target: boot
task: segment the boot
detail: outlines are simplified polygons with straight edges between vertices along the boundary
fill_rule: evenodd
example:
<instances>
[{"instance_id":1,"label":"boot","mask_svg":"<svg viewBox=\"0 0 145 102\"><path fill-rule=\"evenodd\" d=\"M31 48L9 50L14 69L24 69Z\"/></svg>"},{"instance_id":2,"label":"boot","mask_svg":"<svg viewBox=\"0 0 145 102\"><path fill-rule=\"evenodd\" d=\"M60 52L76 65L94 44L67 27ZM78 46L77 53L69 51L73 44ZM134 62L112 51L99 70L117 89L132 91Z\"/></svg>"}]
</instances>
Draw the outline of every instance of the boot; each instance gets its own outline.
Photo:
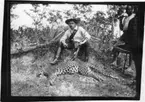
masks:
<instances>
[{"instance_id":1,"label":"boot","mask_svg":"<svg viewBox=\"0 0 145 102\"><path fill-rule=\"evenodd\" d=\"M57 64L58 60L58 58L56 58L51 62L49 63L53 65Z\"/></svg>"},{"instance_id":2,"label":"boot","mask_svg":"<svg viewBox=\"0 0 145 102\"><path fill-rule=\"evenodd\" d=\"M55 65L58 61L58 59L60 55L61 51L61 47L59 47L57 53L56 58L51 62L50 63L50 64Z\"/></svg>"}]
</instances>

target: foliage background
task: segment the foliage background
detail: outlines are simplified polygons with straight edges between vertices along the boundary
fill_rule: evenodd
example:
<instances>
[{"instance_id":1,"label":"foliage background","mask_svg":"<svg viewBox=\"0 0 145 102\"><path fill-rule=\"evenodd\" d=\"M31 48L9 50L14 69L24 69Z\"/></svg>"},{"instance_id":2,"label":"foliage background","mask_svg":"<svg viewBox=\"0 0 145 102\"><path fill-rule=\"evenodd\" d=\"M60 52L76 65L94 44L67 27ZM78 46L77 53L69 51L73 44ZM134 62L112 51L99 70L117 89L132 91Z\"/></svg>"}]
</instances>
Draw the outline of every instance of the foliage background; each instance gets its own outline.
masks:
<instances>
[{"instance_id":1,"label":"foliage background","mask_svg":"<svg viewBox=\"0 0 145 102\"><path fill-rule=\"evenodd\" d=\"M51 87L48 83L48 79L42 76L39 78L35 76L40 72L46 70L49 74L54 72L55 68L48 63L53 60L54 56L54 52L56 52L57 48L57 42L68 28L68 26L64 23L66 19L76 17L81 20L79 24L85 28L93 38L90 41L90 53L89 63L97 64L98 68L109 73L113 73L113 75L119 77L118 81L119 80L125 80L126 83L130 83L135 74L134 62L130 69L126 71L127 75L122 74L120 71L114 71L109 64L111 60L110 54L113 46L112 42L117 40L122 34L118 35L118 32L121 33L118 22L116 18L119 14L118 13L119 9L122 14L126 5L103 5L107 7L106 11L99 10L94 10L92 5L74 4L69 4L69 7L73 8L70 10L56 10L55 8L51 8L52 4L28 4L32 7L29 10L27 9L23 11L29 18L32 22L31 26L23 25L15 27L16 25L15 20L19 19L19 12L14 12L20 4L11 4L11 13L10 17L11 23L10 35L11 47L11 90L13 96L59 96L63 95L70 96L89 96L122 97L134 97L136 93L134 85L130 86L121 84L108 78L109 81L106 81L103 86L102 83L97 83L97 85L93 84L95 83L93 79L78 75L65 75L57 78L56 85ZM69 60L70 51L63 53L62 58L63 62ZM124 55L121 56L119 67L123 68L123 61ZM53 40L54 42L49 45L47 44ZM98 4L94 6L99 6ZM21 22L18 23L21 24Z\"/></svg>"},{"instance_id":2,"label":"foliage background","mask_svg":"<svg viewBox=\"0 0 145 102\"><path fill-rule=\"evenodd\" d=\"M32 22L31 26L23 25L19 25L14 22L19 18L18 12L13 12L18 8L16 7L22 5L20 4L12 4L11 7L11 29L10 33L11 41L11 48L12 52L14 52L20 49L22 50L31 46L31 45L35 45L36 46L40 44L44 44L50 41L62 32L66 31L68 28L66 24L64 22L66 19L76 17L81 20L80 25L84 27L89 33L92 37L96 39L100 39L100 41L96 43L91 43L91 46L95 48L99 51L104 51L105 49L109 49L111 43L109 42L119 37L121 34L118 37L114 28L119 26L114 24L117 22L114 20L118 10L122 7L122 5L116 6L118 5L102 5L102 9L104 7L103 6L107 8L106 11L100 10L96 10L96 12L93 8L93 6L101 6L99 5L93 5L73 4L68 4L68 7L72 8L70 11L69 9L63 10L53 9L51 6L56 4L31 4L30 3L28 7L31 5L31 7L28 11L28 9L22 11L27 15L28 15ZM119 28L118 32L121 32ZM23 4L23 5L27 5L29 4ZM14 27L17 26L17 28ZM24 20L26 19L25 17Z\"/></svg>"}]
</instances>

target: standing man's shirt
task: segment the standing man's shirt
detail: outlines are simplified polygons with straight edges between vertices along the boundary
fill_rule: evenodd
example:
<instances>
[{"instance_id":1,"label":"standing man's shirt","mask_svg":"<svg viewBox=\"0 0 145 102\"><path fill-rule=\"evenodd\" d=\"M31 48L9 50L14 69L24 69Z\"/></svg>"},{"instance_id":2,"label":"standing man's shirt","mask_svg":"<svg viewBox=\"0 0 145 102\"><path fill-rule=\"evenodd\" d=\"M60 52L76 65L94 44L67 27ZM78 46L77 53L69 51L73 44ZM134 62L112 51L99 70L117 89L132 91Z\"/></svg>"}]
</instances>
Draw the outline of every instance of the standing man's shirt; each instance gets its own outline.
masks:
<instances>
[{"instance_id":1,"label":"standing man's shirt","mask_svg":"<svg viewBox=\"0 0 145 102\"><path fill-rule=\"evenodd\" d=\"M86 38L88 41L91 37L86 30L79 26L76 26L74 30L77 30L76 34L74 35L73 40L75 42L83 42ZM66 39L70 37L73 32L73 30L69 29L68 29L60 40L60 42L64 43L66 40Z\"/></svg>"},{"instance_id":2,"label":"standing man's shirt","mask_svg":"<svg viewBox=\"0 0 145 102\"><path fill-rule=\"evenodd\" d=\"M123 24L123 31L127 30L128 28L128 27L130 20L134 18L135 16L134 12L133 14L132 14L129 16L125 18L124 17Z\"/></svg>"},{"instance_id":3,"label":"standing man's shirt","mask_svg":"<svg viewBox=\"0 0 145 102\"><path fill-rule=\"evenodd\" d=\"M126 43L130 42L128 41L132 39L129 37L131 33L132 36L133 32L132 33L128 32L131 30L128 28L130 24L130 22L134 17L135 19L136 14L132 13L131 15L125 18L124 17L123 24L123 30L124 34L120 37L120 40L124 41ZM132 31L134 31L133 28ZM130 38L129 40L127 39ZM129 30L128 31L128 29L129 29Z\"/></svg>"}]
</instances>

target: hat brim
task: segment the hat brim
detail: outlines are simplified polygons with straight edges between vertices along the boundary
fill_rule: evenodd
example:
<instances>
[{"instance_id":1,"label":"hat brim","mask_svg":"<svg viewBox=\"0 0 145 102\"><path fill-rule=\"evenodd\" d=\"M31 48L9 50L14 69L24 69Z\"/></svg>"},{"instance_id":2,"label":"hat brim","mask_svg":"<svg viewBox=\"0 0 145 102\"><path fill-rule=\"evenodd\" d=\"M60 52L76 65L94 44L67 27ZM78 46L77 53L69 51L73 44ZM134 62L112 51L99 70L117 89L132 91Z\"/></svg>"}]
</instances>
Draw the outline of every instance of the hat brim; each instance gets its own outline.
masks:
<instances>
[{"instance_id":1,"label":"hat brim","mask_svg":"<svg viewBox=\"0 0 145 102\"><path fill-rule=\"evenodd\" d=\"M72 21L75 22L77 25L78 21L77 19L68 19L64 22L67 24L70 24L68 23Z\"/></svg>"}]
</instances>

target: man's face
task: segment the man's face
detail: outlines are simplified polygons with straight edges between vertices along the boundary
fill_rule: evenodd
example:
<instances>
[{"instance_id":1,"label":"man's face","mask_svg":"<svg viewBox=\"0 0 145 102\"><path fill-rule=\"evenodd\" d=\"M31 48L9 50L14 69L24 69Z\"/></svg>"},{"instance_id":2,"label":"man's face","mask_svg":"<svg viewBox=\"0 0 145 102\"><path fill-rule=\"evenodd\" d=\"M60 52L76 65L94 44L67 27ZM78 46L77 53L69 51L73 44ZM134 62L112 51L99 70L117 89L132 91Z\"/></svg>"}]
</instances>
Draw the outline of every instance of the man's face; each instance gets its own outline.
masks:
<instances>
[{"instance_id":1,"label":"man's face","mask_svg":"<svg viewBox=\"0 0 145 102\"><path fill-rule=\"evenodd\" d=\"M74 29L76 27L76 23L74 21L70 21L68 24L71 29Z\"/></svg>"},{"instance_id":2,"label":"man's face","mask_svg":"<svg viewBox=\"0 0 145 102\"><path fill-rule=\"evenodd\" d=\"M126 10L127 14L130 15L133 13L133 8L130 6L128 6Z\"/></svg>"}]
</instances>

